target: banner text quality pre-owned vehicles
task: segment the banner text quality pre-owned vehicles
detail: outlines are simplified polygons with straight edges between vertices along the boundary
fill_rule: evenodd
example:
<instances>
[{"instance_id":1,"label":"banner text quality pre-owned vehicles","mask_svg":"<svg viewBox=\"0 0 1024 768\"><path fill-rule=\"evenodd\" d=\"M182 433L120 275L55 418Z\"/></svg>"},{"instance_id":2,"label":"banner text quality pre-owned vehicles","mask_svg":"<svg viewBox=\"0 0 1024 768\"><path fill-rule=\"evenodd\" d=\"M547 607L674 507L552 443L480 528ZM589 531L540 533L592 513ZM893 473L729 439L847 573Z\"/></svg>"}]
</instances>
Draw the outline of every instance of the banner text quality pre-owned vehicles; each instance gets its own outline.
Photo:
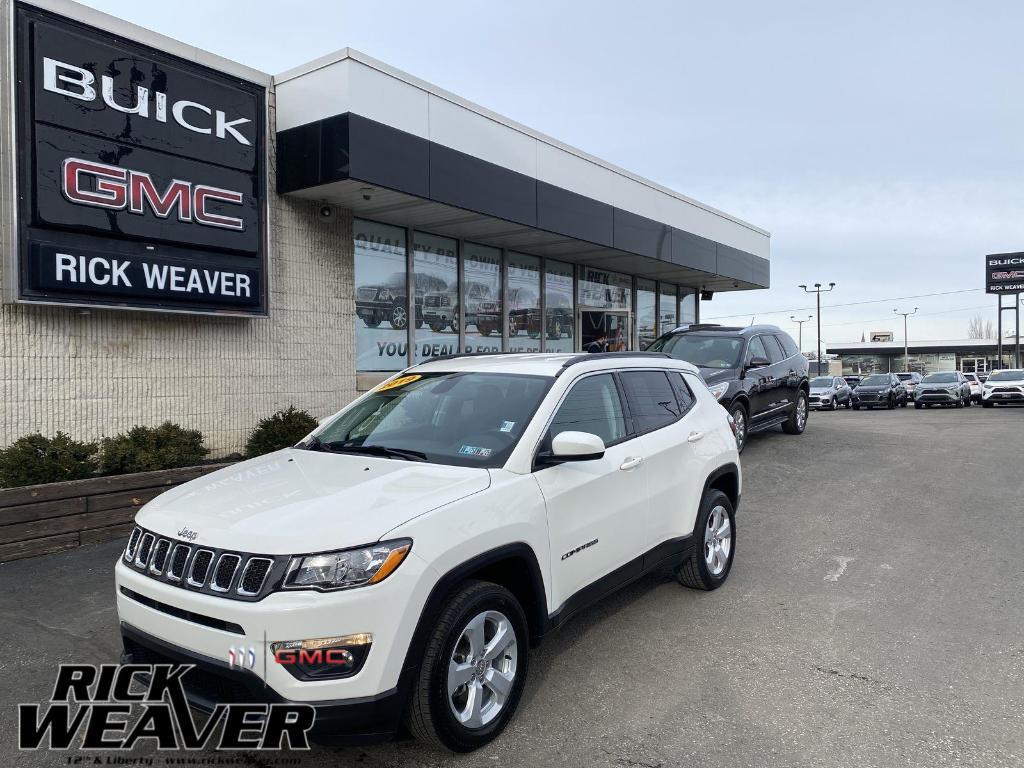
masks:
<instances>
[{"instance_id":1,"label":"banner text quality pre-owned vehicles","mask_svg":"<svg viewBox=\"0 0 1024 768\"><path fill-rule=\"evenodd\" d=\"M117 602L127 662L175 660L197 664L185 679L192 705L209 710L222 700L307 702L317 707L316 736L390 737L403 721L416 736L464 752L496 738L515 711L527 678L528 649L582 608L654 568L672 566L683 585L712 590L724 582L732 566L741 479L734 425L692 366L664 355L627 353L598 355L510 354L439 359L405 370L348 406L295 447L235 465L169 491L143 508L116 571Z\"/></svg>"}]
</instances>

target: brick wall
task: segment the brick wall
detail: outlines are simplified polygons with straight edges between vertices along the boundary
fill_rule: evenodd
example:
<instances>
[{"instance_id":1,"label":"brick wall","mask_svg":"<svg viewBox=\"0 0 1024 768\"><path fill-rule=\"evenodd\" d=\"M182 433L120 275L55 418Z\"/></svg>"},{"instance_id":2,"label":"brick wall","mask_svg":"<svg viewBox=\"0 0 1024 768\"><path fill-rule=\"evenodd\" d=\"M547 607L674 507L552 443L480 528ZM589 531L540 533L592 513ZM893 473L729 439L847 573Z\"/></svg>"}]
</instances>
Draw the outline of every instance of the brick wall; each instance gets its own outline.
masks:
<instances>
[{"instance_id":1,"label":"brick wall","mask_svg":"<svg viewBox=\"0 0 1024 768\"><path fill-rule=\"evenodd\" d=\"M270 195L269 319L220 318L115 310L89 310L7 304L0 307L0 448L26 433L65 431L80 439L94 439L122 431L136 424L155 425L168 419L202 431L215 459L241 449L255 420L291 403L321 419L350 401L356 395L352 226L350 213L338 209L329 219L319 216L320 203ZM274 155L271 151L269 189L274 190ZM269 137L273 146L273 94Z\"/></svg>"}]
</instances>

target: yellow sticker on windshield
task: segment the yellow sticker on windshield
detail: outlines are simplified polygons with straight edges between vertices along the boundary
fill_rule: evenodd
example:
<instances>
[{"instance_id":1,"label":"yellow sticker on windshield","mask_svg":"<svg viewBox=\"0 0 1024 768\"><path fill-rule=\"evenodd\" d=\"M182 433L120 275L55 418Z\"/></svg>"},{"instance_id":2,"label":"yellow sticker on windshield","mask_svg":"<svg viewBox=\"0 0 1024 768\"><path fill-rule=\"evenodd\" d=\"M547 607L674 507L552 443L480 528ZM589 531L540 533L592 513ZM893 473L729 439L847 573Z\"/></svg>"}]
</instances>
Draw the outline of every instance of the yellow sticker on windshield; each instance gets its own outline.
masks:
<instances>
[{"instance_id":1,"label":"yellow sticker on windshield","mask_svg":"<svg viewBox=\"0 0 1024 768\"><path fill-rule=\"evenodd\" d=\"M414 374L400 377L388 382L386 382L377 387L377 391L384 391L405 386L423 377L419 374Z\"/></svg>"}]
</instances>

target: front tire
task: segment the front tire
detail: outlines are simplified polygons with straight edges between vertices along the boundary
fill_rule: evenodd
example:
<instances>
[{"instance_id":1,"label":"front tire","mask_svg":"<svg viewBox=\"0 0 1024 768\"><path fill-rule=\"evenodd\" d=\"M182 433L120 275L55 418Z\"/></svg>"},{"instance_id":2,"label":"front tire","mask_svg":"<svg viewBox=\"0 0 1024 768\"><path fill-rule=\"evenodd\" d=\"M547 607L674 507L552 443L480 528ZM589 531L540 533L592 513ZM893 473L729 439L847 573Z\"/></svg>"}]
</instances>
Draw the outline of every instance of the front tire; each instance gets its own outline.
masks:
<instances>
[{"instance_id":1,"label":"front tire","mask_svg":"<svg viewBox=\"0 0 1024 768\"><path fill-rule=\"evenodd\" d=\"M921 409L925 406L921 403L915 402L914 406L916 410L917 409Z\"/></svg>"},{"instance_id":2,"label":"front tire","mask_svg":"<svg viewBox=\"0 0 1024 768\"><path fill-rule=\"evenodd\" d=\"M426 645L422 662L415 681L406 718L409 729L420 740L458 752L471 752L495 739L508 724L520 700L527 675L529 638L526 617L516 597L502 586L490 582L469 581L450 596L437 619Z\"/></svg>"},{"instance_id":3,"label":"front tire","mask_svg":"<svg viewBox=\"0 0 1024 768\"><path fill-rule=\"evenodd\" d=\"M793 435L798 435L803 433L806 427L807 419L807 397L805 392L801 389L798 394L796 405L788 420L782 424L782 428L785 433Z\"/></svg>"},{"instance_id":4,"label":"front tire","mask_svg":"<svg viewBox=\"0 0 1024 768\"><path fill-rule=\"evenodd\" d=\"M994 403L985 401L982 401L982 407L985 408L990 408L994 407Z\"/></svg>"},{"instance_id":5,"label":"front tire","mask_svg":"<svg viewBox=\"0 0 1024 768\"><path fill-rule=\"evenodd\" d=\"M691 554L676 571L676 576L680 583L687 587L709 591L720 587L728 577L735 556L736 534L734 508L727 495L716 489L709 489L706 493L696 520L693 538L696 546Z\"/></svg>"},{"instance_id":6,"label":"front tire","mask_svg":"<svg viewBox=\"0 0 1024 768\"><path fill-rule=\"evenodd\" d=\"M737 450L741 454L745 446L749 427L749 418L746 408L740 403L733 405L730 409L730 413L736 425L736 430Z\"/></svg>"}]
</instances>

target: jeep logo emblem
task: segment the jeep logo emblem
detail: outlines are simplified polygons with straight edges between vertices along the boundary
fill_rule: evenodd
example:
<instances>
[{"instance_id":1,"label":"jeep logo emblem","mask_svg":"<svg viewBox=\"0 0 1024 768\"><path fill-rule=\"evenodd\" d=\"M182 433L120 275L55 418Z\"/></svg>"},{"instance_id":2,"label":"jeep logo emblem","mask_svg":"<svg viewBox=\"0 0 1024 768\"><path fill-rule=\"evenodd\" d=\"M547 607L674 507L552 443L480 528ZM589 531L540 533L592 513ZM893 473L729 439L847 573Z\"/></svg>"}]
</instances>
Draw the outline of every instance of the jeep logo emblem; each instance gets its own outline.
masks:
<instances>
[{"instance_id":1,"label":"jeep logo emblem","mask_svg":"<svg viewBox=\"0 0 1024 768\"><path fill-rule=\"evenodd\" d=\"M187 540L190 542L194 542L198 536L198 532L191 530L184 526L181 530L179 530L177 535L183 539Z\"/></svg>"}]
</instances>

